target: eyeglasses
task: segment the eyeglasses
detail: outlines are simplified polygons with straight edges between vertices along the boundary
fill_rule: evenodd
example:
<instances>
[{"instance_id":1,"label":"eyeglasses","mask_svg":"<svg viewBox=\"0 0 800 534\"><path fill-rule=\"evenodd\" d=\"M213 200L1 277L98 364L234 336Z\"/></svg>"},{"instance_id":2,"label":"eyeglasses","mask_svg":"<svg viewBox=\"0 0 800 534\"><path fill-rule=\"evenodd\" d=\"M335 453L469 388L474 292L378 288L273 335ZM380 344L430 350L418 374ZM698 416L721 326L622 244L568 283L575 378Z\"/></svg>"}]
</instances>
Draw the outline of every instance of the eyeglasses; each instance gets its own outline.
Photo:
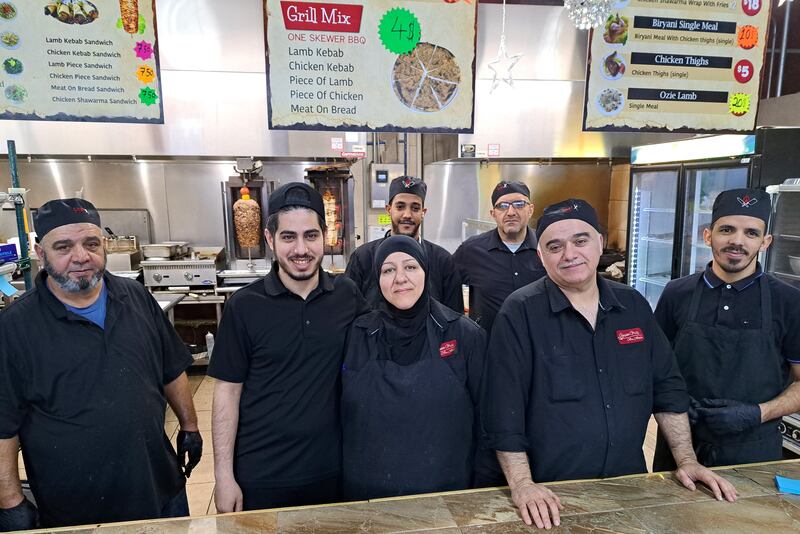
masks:
<instances>
[{"instance_id":1,"label":"eyeglasses","mask_svg":"<svg viewBox=\"0 0 800 534\"><path fill-rule=\"evenodd\" d=\"M516 200L508 203L508 201L499 202L493 207L496 209L501 211L505 211L509 209L512 205L516 210L520 210L524 208L530 204L530 202L523 200Z\"/></svg>"}]
</instances>

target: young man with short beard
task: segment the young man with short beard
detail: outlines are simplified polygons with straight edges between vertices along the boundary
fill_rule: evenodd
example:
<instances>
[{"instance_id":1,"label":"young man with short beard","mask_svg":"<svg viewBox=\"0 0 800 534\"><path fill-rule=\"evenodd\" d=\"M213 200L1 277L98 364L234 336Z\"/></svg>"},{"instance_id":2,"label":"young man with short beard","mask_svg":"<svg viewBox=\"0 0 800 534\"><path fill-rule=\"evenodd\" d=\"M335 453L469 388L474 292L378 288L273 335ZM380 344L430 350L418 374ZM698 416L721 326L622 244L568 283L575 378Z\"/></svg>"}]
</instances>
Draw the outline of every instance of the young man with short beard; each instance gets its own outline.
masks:
<instances>
[{"instance_id":1,"label":"young man with short beard","mask_svg":"<svg viewBox=\"0 0 800 534\"><path fill-rule=\"evenodd\" d=\"M429 264L428 281L430 296L441 303L459 313L464 314L464 307L460 274L450 253L442 247L422 238L420 234L420 228L427 210L424 205L428 185L416 178L409 176L401 176L391 181L389 189L389 202L386 209L391 218L392 228L383 238L363 244L355 250L348 262L345 275L353 280L370 305L374 308L383 300L373 270L373 258L378 247L389 235L406 235L418 240L424 248Z\"/></svg>"},{"instance_id":2,"label":"young man with short beard","mask_svg":"<svg viewBox=\"0 0 800 534\"><path fill-rule=\"evenodd\" d=\"M692 399L691 419L694 445L699 461L707 466L733 465L782 459L782 436L778 428L781 417L800 410L800 290L763 271L756 257L770 246L773 237L767 233L771 207L769 194L757 189L736 189L721 192L714 201L711 226L704 230L704 241L711 249L713 258L704 271L672 281L665 288L655 312L656 319L671 342ZM672 461L665 453L664 439L659 436L653 468L658 470L671 468Z\"/></svg>"},{"instance_id":3,"label":"young man with short beard","mask_svg":"<svg viewBox=\"0 0 800 534\"><path fill-rule=\"evenodd\" d=\"M17 462L20 443L42 527L52 527L183 516L189 513L184 479L201 458L202 442L185 370L193 359L153 297L139 283L110 275L105 271L106 257L99 215L92 204L79 198L45 202L34 215L34 225L40 241L35 248L44 265L33 288L0 315L0 525L0 530L35 528L37 510L21 493ZM179 419L178 458L164 431L165 406L168 401ZM187 452L190 460L181 471Z\"/></svg>"},{"instance_id":4,"label":"young man with short beard","mask_svg":"<svg viewBox=\"0 0 800 534\"><path fill-rule=\"evenodd\" d=\"M340 374L346 333L354 319L369 309L354 283L344 275L334 278L321 269L325 230L323 201L319 193L305 183L290 183L277 188L269 198L269 214L265 236L275 258L269 275L237 291L226 304L208 374L216 379L212 416L216 484L215 503L218 513L334 502L340 498L341 436L339 413Z\"/></svg>"}]
</instances>

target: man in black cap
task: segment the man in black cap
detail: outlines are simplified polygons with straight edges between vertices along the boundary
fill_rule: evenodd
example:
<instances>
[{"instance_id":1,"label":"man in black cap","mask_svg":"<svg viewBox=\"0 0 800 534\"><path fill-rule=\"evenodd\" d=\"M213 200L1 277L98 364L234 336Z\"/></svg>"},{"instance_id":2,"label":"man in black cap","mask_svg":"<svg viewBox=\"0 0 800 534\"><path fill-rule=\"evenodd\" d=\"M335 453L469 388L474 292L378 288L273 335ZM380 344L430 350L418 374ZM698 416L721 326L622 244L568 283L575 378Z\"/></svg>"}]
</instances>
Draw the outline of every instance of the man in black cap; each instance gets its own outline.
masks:
<instances>
[{"instance_id":1,"label":"man in black cap","mask_svg":"<svg viewBox=\"0 0 800 534\"><path fill-rule=\"evenodd\" d=\"M464 307L460 275L451 255L447 250L429 241L422 239L419 232L427 208L423 207L428 186L423 182L410 176L402 176L394 179L390 184L389 203L386 208L391 218L392 228L384 238L393 235L406 235L421 241L427 256L429 269L427 273L430 293L431 297L463 315ZM383 238L363 244L355 250L348 263L345 274L355 282L371 307L375 307L381 301L379 288L372 269L373 259L378 246L382 243Z\"/></svg>"},{"instance_id":2,"label":"man in black cap","mask_svg":"<svg viewBox=\"0 0 800 534\"><path fill-rule=\"evenodd\" d=\"M202 455L202 442L186 373L193 359L155 300L140 283L109 275L105 270L106 256L99 215L91 203L75 198L49 201L37 210L33 220L38 239L35 250L43 265L35 287L0 315L0 529L34 528L36 509L22 494L17 469L18 449L20 445L42 526L51 527L189 515L184 482ZM170 404L180 422L177 457L164 431L165 405Z\"/></svg>"},{"instance_id":3,"label":"man in black cap","mask_svg":"<svg viewBox=\"0 0 800 534\"><path fill-rule=\"evenodd\" d=\"M714 201L710 227L704 230L704 241L711 249L713 258L704 271L672 281L667 285L657 305L655 317L672 345L692 399L691 415L694 446L699 460L706 466L730 465L782 459L782 437L777 426L783 416L800 410L800 290L763 271L756 257L770 246L773 237L767 233L771 207L769 194L757 189L736 189L721 192ZM661 436L657 445L654 469L670 469L671 461L664 453L665 445Z\"/></svg>"},{"instance_id":4,"label":"man in black cap","mask_svg":"<svg viewBox=\"0 0 800 534\"><path fill-rule=\"evenodd\" d=\"M497 228L470 238L459 246L453 256L462 276L462 283L468 284L470 293L470 316L489 333L495 317L505 299L514 291L544 276L545 272L536 252L536 239L533 231L527 226L534 209L528 187L522 182L501 181L495 187L491 195L492 207L490 214L497 224Z\"/></svg>"},{"instance_id":5,"label":"man in black cap","mask_svg":"<svg viewBox=\"0 0 800 534\"><path fill-rule=\"evenodd\" d=\"M341 467L341 437L339 414L339 380L345 337L352 320L369 309L354 283L344 276L334 278L321 269L326 226L322 196L308 184L292 182L278 188L270 197L265 237L275 256L269 275L237 291L226 304L208 374L216 379L212 417L215 465L215 504L218 512L226 512L334 502L339 498Z\"/></svg>"},{"instance_id":6,"label":"man in black cap","mask_svg":"<svg viewBox=\"0 0 800 534\"><path fill-rule=\"evenodd\" d=\"M537 224L538 252L548 276L512 293L504 303L494 323L487 356L483 416L489 445L495 449L511 490L513 499L526 523L548 528L559 523L560 499L538 482L574 479L600 478L647 472L642 448L649 419L653 412L666 435L679 467L675 473L681 484L694 491L696 480L709 485L717 499L736 500L734 486L697 463L691 444L687 410L689 398L668 342L658 327L646 300L630 287L603 279L596 274L603 243L595 210L583 200L571 199L547 207Z\"/></svg>"}]
</instances>

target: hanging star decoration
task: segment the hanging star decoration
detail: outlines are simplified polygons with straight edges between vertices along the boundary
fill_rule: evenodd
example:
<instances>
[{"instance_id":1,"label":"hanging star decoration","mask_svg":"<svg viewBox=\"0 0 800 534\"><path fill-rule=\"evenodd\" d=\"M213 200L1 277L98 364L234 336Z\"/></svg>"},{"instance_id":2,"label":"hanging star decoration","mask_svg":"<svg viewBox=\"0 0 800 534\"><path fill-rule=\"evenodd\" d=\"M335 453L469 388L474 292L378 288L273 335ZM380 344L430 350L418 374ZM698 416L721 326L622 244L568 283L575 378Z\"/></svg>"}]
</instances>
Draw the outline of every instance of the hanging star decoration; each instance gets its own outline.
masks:
<instances>
[{"instance_id":1,"label":"hanging star decoration","mask_svg":"<svg viewBox=\"0 0 800 534\"><path fill-rule=\"evenodd\" d=\"M506 2L503 0L502 13L502 23L500 41L498 52L495 59L487 64L488 68L493 72L492 84L490 90L490 94L498 87L501 81L513 88L513 77L511 72L514 67L522 57L522 53L509 55L506 46L505 24L506 22Z\"/></svg>"},{"instance_id":2,"label":"hanging star decoration","mask_svg":"<svg viewBox=\"0 0 800 534\"><path fill-rule=\"evenodd\" d=\"M523 53L519 53L509 56L505 43L505 35L502 35L497 55L495 59L487 64L488 67L493 73L492 83L490 93L494 91L499 85L501 81L513 88L513 81L512 70L522 57Z\"/></svg>"}]
</instances>

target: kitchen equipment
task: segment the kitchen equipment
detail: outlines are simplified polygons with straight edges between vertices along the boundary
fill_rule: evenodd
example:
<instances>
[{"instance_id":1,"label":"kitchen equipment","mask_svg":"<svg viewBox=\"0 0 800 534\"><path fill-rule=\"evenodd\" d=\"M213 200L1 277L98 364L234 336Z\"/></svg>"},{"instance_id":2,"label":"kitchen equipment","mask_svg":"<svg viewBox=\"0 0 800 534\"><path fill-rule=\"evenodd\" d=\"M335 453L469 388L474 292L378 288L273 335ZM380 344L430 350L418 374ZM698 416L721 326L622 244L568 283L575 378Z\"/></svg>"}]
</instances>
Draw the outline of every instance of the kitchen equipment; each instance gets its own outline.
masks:
<instances>
[{"instance_id":1,"label":"kitchen equipment","mask_svg":"<svg viewBox=\"0 0 800 534\"><path fill-rule=\"evenodd\" d=\"M159 260L167 260L179 257L178 252L178 245L163 243L158 243L154 244L142 245L142 250L145 260L150 260L154 259Z\"/></svg>"},{"instance_id":2,"label":"kitchen equipment","mask_svg":"<svg viewBox=\"0 0 800 534\"><path fill-rule=\"evenodd\" d=\"M312 167L306 169L306 177L310 184L322 195L325 214L325 222L327 227L324 238L324 257L322 265L326 270L337 272L342 271L346 265L355 247L354 216L354 182L350 169L350 163L333 163Z\"/></svg>"},{"instance_id":3,"label":"kitchen equipment","mask_svg":"<svg viewBox=\"0 0 800 534\"><path fill-rule=\"evenodd\" d=\"M252 272L260 271L266 269L271 258L271 253L264 237L264 230L268 216L268 196L274 188L274 183L267 181L255 171L251 172L237 170L241 176L231 177L221 184L222 193L226 250L228 259L227 266L228 270L246 270ZM240 191L245 185L249 190L249 195L260 207L261 211L259 237L258 247L242 247L237 240L234 217L233 205L241 198Z\"/></svg>"},{"instance_id":4,"label":"kitchen equipment","mask_svg":"<svg viewBox=\"0 0 800 534\"><path fill-rule=\"evenodd\" d=\"M109 252L107 255L106 269L111 272L124 271L135 271L139 269L141 258L141 250L132 250L134 251Z\"/></svg>"},{"instance_id":5,"label":"kitchen equipment","mask_svg":"<svg viewBox=\"0 0 800 534\"><path fill-rule=\"evenodd\" d=\"M654 309L665 286L670 280L703 271L712 258L711 249L704 242L703 231L710 226L713 201L722 190L747 187L761 187L782 182L788 164L786 146L800 145L800 128L759 128L754 135L734 135L704 136L670 143L633 147L631 151L631 180L629 196L628 241L628 283L642 294Z\"/></svg>"},{"instance_id":6,"label":"kitchen equipment","mask_svg":"<svg viewBox=\"0 0 800 534\"><path fill-rule=\"evenodd\" d=\"M190 257L177 259L147 259L141 262L143 268L144 284L149 287L173 287L177 286L214 288L217 284L217 271L223 267L225 262L225 253L223 247L198 247L194 250L201 249L201 254L194 253L195 259Z\"/></svg>"}]
</instances>

